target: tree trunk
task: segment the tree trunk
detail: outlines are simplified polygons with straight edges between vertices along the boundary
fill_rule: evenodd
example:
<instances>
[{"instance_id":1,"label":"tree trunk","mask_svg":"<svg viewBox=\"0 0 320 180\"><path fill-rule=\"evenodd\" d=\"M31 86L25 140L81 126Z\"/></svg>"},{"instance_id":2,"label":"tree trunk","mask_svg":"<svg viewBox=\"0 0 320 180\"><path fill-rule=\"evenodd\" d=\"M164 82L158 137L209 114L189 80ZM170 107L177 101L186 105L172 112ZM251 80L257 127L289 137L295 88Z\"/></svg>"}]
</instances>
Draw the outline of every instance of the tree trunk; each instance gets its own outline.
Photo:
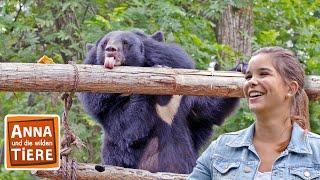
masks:
<instances>
[{"instance_id":1,"label":"tree trunk","mask_svg":"<svg viewBox=\"0 0 320 180\"><path fill-rule=\"evenodd\" d=\"M248 4L249 6L242 8L237 8L230 5L227 5L224 10L220 16L220 18L217 23L216 31L217 43L224 44L229 46L236 52L246 56L251 56L252 50L252 42L253 30L252 23L253 19L252 4L252 0Z\"/></svg>"}]
</instances>

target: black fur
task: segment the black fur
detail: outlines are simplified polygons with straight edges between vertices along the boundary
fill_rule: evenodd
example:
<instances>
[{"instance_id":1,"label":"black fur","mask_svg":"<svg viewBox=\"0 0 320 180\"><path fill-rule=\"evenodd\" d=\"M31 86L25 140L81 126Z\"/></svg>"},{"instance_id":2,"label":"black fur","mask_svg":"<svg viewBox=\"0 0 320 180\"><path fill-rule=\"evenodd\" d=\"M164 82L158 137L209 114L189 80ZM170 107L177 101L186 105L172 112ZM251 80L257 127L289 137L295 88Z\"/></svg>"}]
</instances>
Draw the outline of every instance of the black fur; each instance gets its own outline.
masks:
<instances>
[{"instance_id":1,"label":"black fur","mask_svg":"<svg viewBox=\"0 0 320 180\"><path fill-rule=\"evenodd\" d=\"M163 106L167 105L173 96L164 96L133 94L128 96L117 93L104 94L98 93L80 93L80 98L85 110L101 124L104 130L104 143L102 151L103 164L134 168L140 168L148 170L152 172L159 172L190 173L194 167L198 154L199 149L209 138L212 134L212 126L215 124L220 125L236 106L239 100L238 98L182 96L179 107L171 124L160 118L155 107L156 105ZM164 66L176 68L186 68L193 69L195 66L191 58L177 45L164 43L163 33L158 32L153 36L149 36L140 31L115 31L109 33L97 42L95 46L88 46L89 51L84 64L104 64L105 48L110 45L107 40L118 41L127 41L124 43L117 43L121 47L115 46L125 57L121 65L150 67L155 66Z\"/></svg>"}]
</instances>

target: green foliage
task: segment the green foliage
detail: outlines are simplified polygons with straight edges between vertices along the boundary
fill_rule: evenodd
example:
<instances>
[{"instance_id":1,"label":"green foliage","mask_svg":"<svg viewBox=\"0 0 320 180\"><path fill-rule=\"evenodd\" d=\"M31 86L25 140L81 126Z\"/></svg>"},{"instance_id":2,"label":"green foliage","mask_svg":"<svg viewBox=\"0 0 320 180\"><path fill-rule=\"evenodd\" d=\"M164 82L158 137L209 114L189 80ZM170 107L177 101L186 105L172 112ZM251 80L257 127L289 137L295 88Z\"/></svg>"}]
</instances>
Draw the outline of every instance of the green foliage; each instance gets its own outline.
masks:
<instances>
[{"instance_id":1,"label":"green foliage","mask_svg":"<svg viewBox=\"0 0 320 180\"><path fill-rule=\"evenodd\" d=\"M310 114L310 118L311 122L310 120L311 131L315 133L320 134L320 102L318 101L314 102L311 102L310 108L309 110Z\"/></svg>"},{"instance_id":2,"label":"green foliage","mask_svg":"<svg viewBox=\"0 0 320 180\"><path fill-rule=\"evenodd\" d=\"M139 28L150 34L160 30L164 32L167 42L180 44L197 63L198 68L203 69L207 68L208 63L213 59L219 62L224 70L234 65L238 55L228 46L217 43L214 31L219 15L227 4L231 4L235 11L247 6L251 2L246 0L203 1L169 0L135 0L131 1L89 0L72 0L65 2L51 0L43 1L28 0L28 1L6 0L0 2L0 62L36 62L43 54L53 58L56 63L64 63L71 60L81 63L85 56L86 51L85 47L86 43L94 43L103 35L112 30ZM278 45L292 49L298 54L307 74L320 74L320 2L316 0L272 0L272 2L265 0L254 0L254 27L253 48L257 49L264 46ZM0 96L0 120L8 113L42 113L63 115L63 103L60 99L61 93L6 93L2 92ZM74 131L85 143L87 147L73 152L72 156L80 162L100 163L101 128L84 112L75 98L69 117L69 123ZM256 118L249 111L243 99L240 108L227 120L223 126L215 128L215 138L222 133L239 130L249 126ZM310 108L311 127L313 132L320 133L320 105L319 101L311 103ZM0 170L1 179L31 179L28 171L4 171L3 166ZM3 123L0 123L0 136L3 136ZM0 146L4 139L0 138Z\"/></svg>"},{"instance_id":3,"label":"green foliage","mask_svg":"<svg viewBox=\"0 0 320 180\"><path fill-rule=\"evenodd\" d=\"M265 1L255 1L254 5L255 23L255 34L256 38L254 43L256 48L264 46L277 45L289 48L296 51L302 63L305 64L305 69L307 74L320 74L320 33L319 29L320 25L320 2L316 0L273 0L273 2Z\"/></svg>"},{"instance_id":4,"label":"green foliage","mask_svg":"<svg viewBox=\"0 0 320 180\"><path fill-rule=\"evenodd\" d=\"M30 171L9 171L3 170L5 169L1 167L0 169L0 173L1 175L0 179L7 180L19 180L32 179L36 180L37 179L41 179L31 175Z\"/></svg>"}]
</instances>

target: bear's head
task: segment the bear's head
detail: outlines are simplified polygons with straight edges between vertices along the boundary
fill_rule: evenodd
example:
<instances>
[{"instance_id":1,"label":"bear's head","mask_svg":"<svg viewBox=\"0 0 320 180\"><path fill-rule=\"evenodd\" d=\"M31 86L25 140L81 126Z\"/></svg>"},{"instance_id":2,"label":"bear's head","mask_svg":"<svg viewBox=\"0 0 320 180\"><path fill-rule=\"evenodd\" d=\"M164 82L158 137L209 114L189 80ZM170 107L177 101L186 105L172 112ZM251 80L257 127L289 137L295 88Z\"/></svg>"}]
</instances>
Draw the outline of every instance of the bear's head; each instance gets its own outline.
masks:
<instances>
[{"instance_id":1,"label":"bear's head","mask_svg":"<svg viewBox=\"0 0 320 180\"><path fill-rule=\"evenodd\" d=\"M104 64L105 67L111 69L115 66L119 66L123 65L128 66L143 66L145 62L145 57L144 46L143 41L149 38L160 42L164 41L163 33L159 31L151 36L147 35L141 31L136 30L134 31L112 31L107 34L96 43L95 47L97 64ZM88 51L94 46L90 45L87 45Z\"/></svg>"}]
</instances>

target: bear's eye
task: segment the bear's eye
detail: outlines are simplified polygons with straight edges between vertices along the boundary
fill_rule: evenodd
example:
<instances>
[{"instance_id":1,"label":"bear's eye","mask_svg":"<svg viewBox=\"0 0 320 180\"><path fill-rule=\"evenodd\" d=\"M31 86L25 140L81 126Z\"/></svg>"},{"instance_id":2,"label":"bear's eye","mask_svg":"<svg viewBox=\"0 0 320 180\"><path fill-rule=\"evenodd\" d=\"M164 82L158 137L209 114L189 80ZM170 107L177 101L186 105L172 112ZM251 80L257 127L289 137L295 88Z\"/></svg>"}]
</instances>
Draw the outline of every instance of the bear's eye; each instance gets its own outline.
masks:
<instances>
[{"instance_id":1,"label":"bear's eye","mask_svg":"<svg viewBox=\"0 0 320 180\"><path fill-rule=\"evenodd\" d=\"M126 40L124 40L122 41L123 45L128 45L128 41Z\"/></svg>"},{"instance_id":2,"label":"bear's eye","mask_svg":"<svg viewBox=\"0 0 320 180\"><path fill-rule=\"evenodd\" d=\"M107 46L109 39L107 39L101 44L101 48L105 48Z\"/></svg>"}]
</instances>

